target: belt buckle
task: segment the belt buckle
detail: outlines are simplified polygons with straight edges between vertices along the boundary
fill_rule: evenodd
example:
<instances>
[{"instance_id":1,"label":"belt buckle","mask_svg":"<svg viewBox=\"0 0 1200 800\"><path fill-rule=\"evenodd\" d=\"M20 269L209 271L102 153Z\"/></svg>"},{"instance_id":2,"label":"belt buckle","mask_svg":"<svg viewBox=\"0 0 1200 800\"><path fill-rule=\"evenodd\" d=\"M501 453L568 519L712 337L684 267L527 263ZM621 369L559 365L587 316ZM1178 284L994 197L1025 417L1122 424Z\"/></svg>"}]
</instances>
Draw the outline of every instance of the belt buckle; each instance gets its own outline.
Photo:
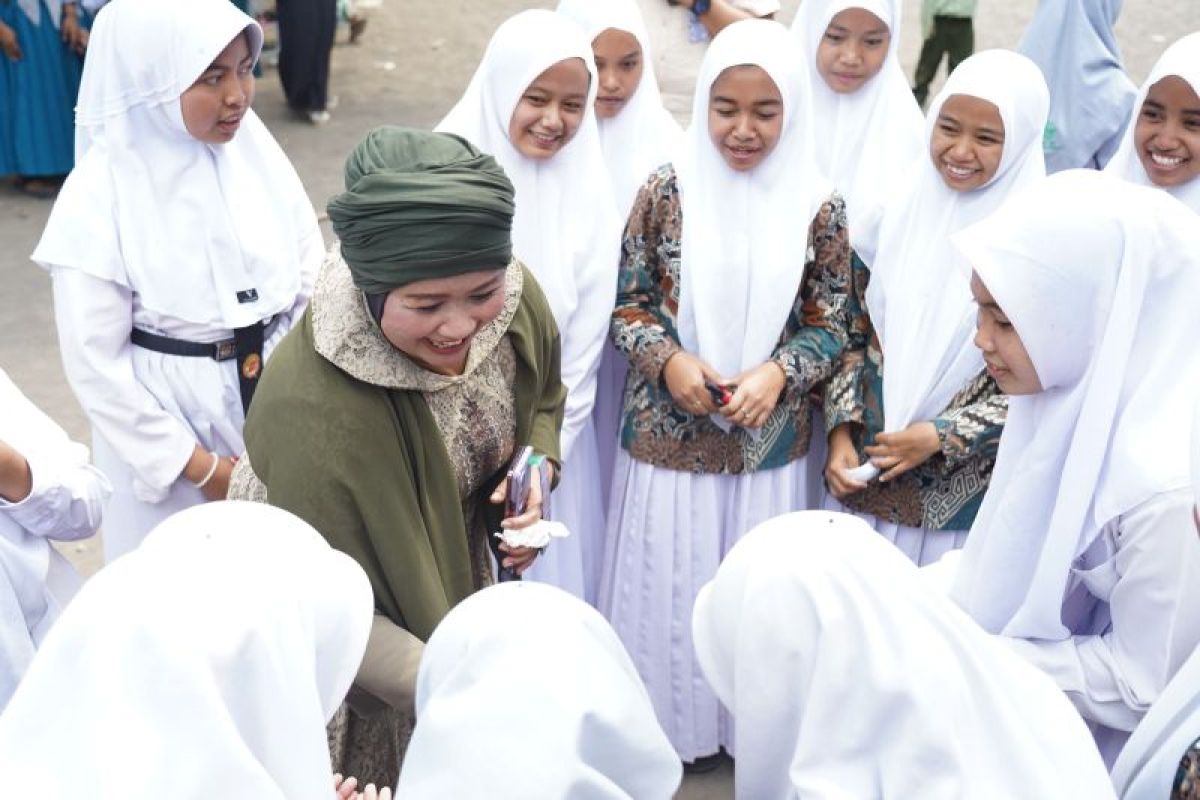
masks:
<instances>
[{"instance_id":1,"label":"belt buckle","mask_svg":"<svg viewBox=\"0 0 1200 800\"><path fill-rule=\"evenodd\" d=\"M215 350L215 360L220 361L228 360L236 357L237 353L236 348L236 340L231 339L216 343Z\"/></svg>"}]
</instances>

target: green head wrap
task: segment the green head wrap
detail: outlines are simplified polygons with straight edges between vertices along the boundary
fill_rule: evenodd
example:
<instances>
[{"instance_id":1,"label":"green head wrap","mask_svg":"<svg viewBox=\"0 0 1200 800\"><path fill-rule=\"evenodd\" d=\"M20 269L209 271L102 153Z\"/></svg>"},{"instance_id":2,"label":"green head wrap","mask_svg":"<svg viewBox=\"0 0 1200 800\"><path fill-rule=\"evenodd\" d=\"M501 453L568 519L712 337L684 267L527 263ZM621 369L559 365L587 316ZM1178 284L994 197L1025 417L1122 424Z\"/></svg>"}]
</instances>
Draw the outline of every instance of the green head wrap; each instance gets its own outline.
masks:
<instances>
[{"instance_id":1,"label":"green head wrap","mask_svg":"<svg viewBox=\"0 0 1200 800\"><path fill-rule=\"evenodd\" d=\"M345 173L346 191L330 199L327 212L356 285L369 295L384 293L415 281L457 275L480 270L505 268L512 257L511 226L514 209L514 189L498 163L459 136L384 125L371 131L347 159Z\"/></svg>"}]
</instances>

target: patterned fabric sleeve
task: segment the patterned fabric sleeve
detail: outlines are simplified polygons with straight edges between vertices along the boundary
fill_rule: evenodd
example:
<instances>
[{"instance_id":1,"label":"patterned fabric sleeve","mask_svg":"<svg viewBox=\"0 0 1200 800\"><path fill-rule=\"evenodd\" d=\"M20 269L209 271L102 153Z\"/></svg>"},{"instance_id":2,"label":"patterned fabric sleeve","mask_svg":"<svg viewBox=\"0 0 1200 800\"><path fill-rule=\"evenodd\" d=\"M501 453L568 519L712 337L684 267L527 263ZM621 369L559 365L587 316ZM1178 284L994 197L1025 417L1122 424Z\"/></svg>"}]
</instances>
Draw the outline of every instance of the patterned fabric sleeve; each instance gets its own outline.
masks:
<instances>
[{"instance_id":1,"label":"patterned fabric sleeve","mask_svg":"<svg viewBox=\"0 0 1200 800\"><path fill-rule=\"evenodd\" d=\"M941 452L945 458L946 468L950 469L974 457L995 457L1007 414L1008 397L1000 392L999 388L986 372L981 372L952 400L947 410L933 420L941 443Z\"/></svg>"},{"instance_id":2,"label":"patterned fabric sleeve","mask_svg":"<svg viewBox=\"0 0 1200 800\"><path fill-rule=\"evenodd\" d=\"M773 356L787 377L787 389L793 392L806 393L833 373L836 362L846 346L850 334L851 253L844 200L835 194L822 205L812 223L810 237L813 249L805 260L812 263L801 291L800 327L797 333L778 347Z\"/></svg>"},{"instance_id":3,"label":"patterned fabric sleeve","mask_svg":"<svg viewBox=\"0 0 1200 800\"><path fill-rule=\"evenodd\" d=\"M865 425L865 372L866 352L873 333L865 302L865 292L870 276L869 270L857 254L851 251L851 276L854 289L847 295L850 326L848 341L826 385L824 396L824 415L827 435L840 425L851 422Z\"/></svg>"},{"instance_id":4,"label":"patterned fabric sleeve","mask_svg":"<svg viewBox=\"0 0 1200 800\"><path fill-rule=\"evenodd\" d=\"M664 229L679 213L679 200L674 181L667 180L664 171L660 170L640 189L633 205L623 238L616 304L610 327L611 337L617 349L627 356L634 367L653 385L659 385L662 370L667 360L681 349L673 324L660 311L663 305L665 287L671 286L666 266L660 259Z\"/></svg>"},{"instance_id":5,"label":"patterned fabric sleeve","mask_svg":"<svg viewBox=\"0 0 1200 800\"><path fill-rule=\"evenodd\" d=\"M1179 765L1170 797L1170 800L1200 800L1200 741L1196 741L1184 755Z\"/></svg>"}]
</instances>

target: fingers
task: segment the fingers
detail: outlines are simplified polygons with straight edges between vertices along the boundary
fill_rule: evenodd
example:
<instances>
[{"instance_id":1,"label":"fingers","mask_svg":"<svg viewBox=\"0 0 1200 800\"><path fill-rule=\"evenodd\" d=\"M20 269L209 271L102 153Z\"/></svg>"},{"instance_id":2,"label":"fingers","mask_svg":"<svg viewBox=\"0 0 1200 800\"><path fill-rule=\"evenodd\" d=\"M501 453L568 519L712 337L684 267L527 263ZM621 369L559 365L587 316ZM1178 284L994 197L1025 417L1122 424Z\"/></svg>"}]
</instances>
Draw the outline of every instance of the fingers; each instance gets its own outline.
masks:
<instances>
[{"instance_id":1,"label":"fingers","mask_svg":"<svg viewBox=\"0 0 1200 800\"><path fill-rule=\"evenodd\" d=\"M488 500L494 504L498 504L504 502L507 491L507 478L503 478Z\"/></svg>"},{"instance_id":2,"label":"fingers","mask_svg":"<svg viewBox=\"0 0 1200 800\"><path fill-rule=\"evenodd\" d=\"M512 517L505 518L501 523L501 527L510 530L525 528L537 522L541 519L541 505L540 500L535 505L532 501L532 492L531 499L526 509L522 514Z\"/></svg>"},{"instance_id":3,"label":"fingers","mask_svg":"<svg viewBox=\"0 0 1200 800\"><path fill-rule=\"evenodd\" d=\"M502 566L516 570L519 575L531 565L539 554L539 550L527 547L513 547L502 543L498 548L509 556L502 560Z\"/></svg>"},{"instance_id":4,"label":"fingers","mask_svg":"<svg viewBox=\"0 0 1200 800\"><path fill-rule=\"evenodd\" d=\"M840 499L866 488L866 484L850 478L844 468L830 464L825 471L825 478L831 492L836 498Z\"/></svg>"},{"instance_id":5,"label":"fingers","mask_svg":"<svg viewBox=\"0 0 1200 800\"><path fill-rule=\"evenodd\" d=\"M902 475L913 468L917 464L908 460L897 460L897 462L881 475L878 480L881 482L887 482ZM882 469L882 465L877 465Z\"/></svg>"}]
</instances>

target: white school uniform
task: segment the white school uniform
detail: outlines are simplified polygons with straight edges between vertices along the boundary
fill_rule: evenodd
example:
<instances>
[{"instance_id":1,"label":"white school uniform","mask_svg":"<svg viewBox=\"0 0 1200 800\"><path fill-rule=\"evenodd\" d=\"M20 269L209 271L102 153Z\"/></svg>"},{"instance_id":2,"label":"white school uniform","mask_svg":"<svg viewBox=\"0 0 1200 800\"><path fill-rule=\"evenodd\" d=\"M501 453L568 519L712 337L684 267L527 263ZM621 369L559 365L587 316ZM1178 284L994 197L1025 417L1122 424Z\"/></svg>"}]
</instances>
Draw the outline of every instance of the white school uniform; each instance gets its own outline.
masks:
<instances>
[{"instance_id":1,"label":"white school uniform","mask_svg":"<svg viewBox=\"0 0 1200 800\"><path fill-rule=\"evenodd\" d=\"M828 175L846 202L851 244L868 265L873 261L877 244L878 228L885 206L910 188L915 172L928 158L928 138L923 134L923 117L899 61L902 8L900 0L810 0L802 4L791 29L807 65L813 107L811 117L818 166ZM816 59L819 46L833 17L849 8L861 8L877 16L890 30L891 45L879 72L851 95L834 92L817 70Z\"/></svg>"},{"instance_id":2,"label":"white school uniform","mask_svg":"<svg viewBox=\"0 0 1200 800\"><path fill-rule=\"evenodd\" d=\"M1012 647L1052 677L1096 729L1097 739L1109 760L1200 640L1200 554L1191 520L1188 441L1200 385L1199 325L1190 305L1200 293L1200 234L1188 209L1162 192L1134 186L1091 171L1075 170L1056 174L982 222L956 235L955 245L986 286L1024 343L1044 391L1012 398L991 484L957 565L950 596L987 630L1010 639Z\"/></svg>"},{"instance_id":3,"label":"white school uniform","mask_svg":"<svg viewBox=\"0 0 1200 800\"><path fill-rule=\"evenodd\" d=\"M1004 127L1004 146L998 170L988 183L967 193L949 189L927 153L922 159L910 192L886 210L880 231L878 249L865 295L868 313L883 350L883 422L887 431L902 431L915 422L934 419L985 366L974 341L976 308L969 290L969 272L962 269L949 241L952 234L994 212L1004 201L1046 177L1040 141L1050 102L1045 82L1035 65L1022 55L1002 50L989 50L968 58L956 69L930 107L925 124L925 142L930 142L945 102L954 95L970 95L997 105ZM946 546L962 546L963 531L930 530L900 525L863 515L881 534L918 558L917 564L931 563L942 555ZM825 505L834 510L846 510L830 496Z\"/></svg>"},{"instance_id":4,"label":"white school uniform","mask_svg":"<svg viewBox=\"0 0 1200 800\"><path fill-rule=\"evenodd\" d=\"M67 377L93 428L95 463L111 478L115 490L106 508L105 550L108 561L132 549L159 520L204 498L181 474L197 443L223 456L241 455L243 421L236 362L167 355L132 345L131 328L195 342L229 340L235 328L274 318L265 346L267 355L304 309L324 249L316 218L293 167L257 116L248 109L233 141L207 146L185 131L179 97L234 37L246 30L256 58L263 35L255 22L222 0L115 0L96 18L77 108L77 166L63 187L32 260L52 273L59 339ZM251 288L258 299L239 302Z\"/></svg>"},{"instance_id":5,"label":"white school uniform","mask_svg":"<svg viewBox=\"0 0 1200 800\"><path fill-rule=\"evenodd\" d=\"M958 800L965 798L1114 798L1107 773L1087 729L1053 682L984 632L920 575L918 568L854 516L814 511L783 515L758 526L736 545L698 597L692 621L697 651L705 675L734 717L739 732L735 790L738 799L847 798Z\"/></svg>"},{"instance_id":6,"label":"white school uniform","mask_svg":"<svg viewBox=\"0 0 1200 800\"><path fill-rule=\"evenodd\" d=\"M552 583L580 597L594 596L593 576L600 557L604 514L600 484L608 478L600 470L593 416L598 371L616 295L619 241L613 232L619 227L594 115L597 80L590 42L576 23L552 11L537 9L519 13L499 26L463 96L436 129L464 137L499 161L516 189L516 208L513 223L513 254L530 268L545 293L560 332L562 351L562 381L568 392L561 435L562 477L551 499L550 516L569 527L573 536L556 541L535 563L526 577ZM583 120L573 138L553 157L542 162L523 156L508 139L509 122L526 88L547 68L570 58L580 59L589 71L590 83Z\"/></svg>"},{"instance_id":7,"label":"white school uniform","mask_svg":"<svg viewBox=\"0 0 1200 800\"><path fill-rule=\"evenodd\" d=\"M810 222L833 189L814 166L807 124L805 74L785 27L770 21L750 20L734 23L715 37L705 58L695 92L693 119L677 167L682 205L679 329L681 345L727 377L767 362L784 327L802 279ZM779 468L734 475L676 471L636 460L622 449L617 457L601 606L622 638L650 691L660 721L682 759L691 760L733 747L731 731L713 693L705 685L692 653L689 620L695 596L738 537L762 520L808 505L808 469L805 457ZM724 69L741 64L758 65L770 75L783 95L783 134L766 161L747 174L728 168L709 137L707 119L709 90Z\"/></svg>"},{"instance_id":8,"label":"white school uniform","mask_svg":"<svg viewBox=\"0 0 1200 800\"><path fill-rule=\"evenodd\" d=\"M524 800L528 798L670 800L679 786L682 767L655 719L646 691L619 640L598 612L562 590L544 584L511 582L486 588L463 601L437 626L424 651L417 680L415 729L402 769L396 796L418 800Z\"/></svg>"},{"instance_id":9,"label":"white school uniform","mask_svg":"<svg viewBox=\"0 0 1200 800\"><path fill-rule=\"evenodd\" d=\"M1137 91L1123 68L1120 50L1113 28L1121 11L1122 0L1040 0L1017 49L1036 63L1043 73L1050 88L1051 109L1044 139L1044 151L1048 173L1071 168L1103 168L1113 156L1128 122Z\"/></svg>"},{"instance_id":10,"label":"white school uniform","mask_svg":"<svg viewBox=\"0 0 1200 800\"><path fill-rule=\"evenodd\" d=\"M0 499L0 712L13 694L42 640L81 582L68 562L51 545L50 540L69 541L93 536L100 524L103 501L111 489L106 477L88 463L88 449L70 440L62 429L23 395L4 371L0 369L0 440L19 452L29 465L33 486L28 496L14 503Z\"/></svg>"},{"instance_id":11,"label":"white school uniform","mask_svg":"<svg viewBox=\"0 0 1200 800\"><path fill-rule=\"evenodd\" d=\"M1142 164L1134 143L1134 132L1139 114L1152 86L1167 76L1178 76L1187 82L1196 93L1200 95L1200 31L1183 37L1168 47L1159 58L1147 79L1143 84L1132 107L1132 116L1126 128L1119 147L1104 171L1140 185L1153 185ZM1194 211L1200 214L1200 179L1193 179L1181 185L1164 189Z\"/></svg>"},{"instance_id":12,"label":"white school uniform","mask_svg":"<svg viewBox=\"0 0 1200 800\"><path fill-rule=\"evenodd\" d=\"M11 796L158 798L275 798L282 800L327 800L334 795L325 725L340 704L359 667L371 627L373 600L368 579L352 558L332 549L312 527L285 511L261 504L222 502L187 509L161 524L140 547L91 578L51 631L0 721L0 773Z\"/></svg>"}]
</instances>

